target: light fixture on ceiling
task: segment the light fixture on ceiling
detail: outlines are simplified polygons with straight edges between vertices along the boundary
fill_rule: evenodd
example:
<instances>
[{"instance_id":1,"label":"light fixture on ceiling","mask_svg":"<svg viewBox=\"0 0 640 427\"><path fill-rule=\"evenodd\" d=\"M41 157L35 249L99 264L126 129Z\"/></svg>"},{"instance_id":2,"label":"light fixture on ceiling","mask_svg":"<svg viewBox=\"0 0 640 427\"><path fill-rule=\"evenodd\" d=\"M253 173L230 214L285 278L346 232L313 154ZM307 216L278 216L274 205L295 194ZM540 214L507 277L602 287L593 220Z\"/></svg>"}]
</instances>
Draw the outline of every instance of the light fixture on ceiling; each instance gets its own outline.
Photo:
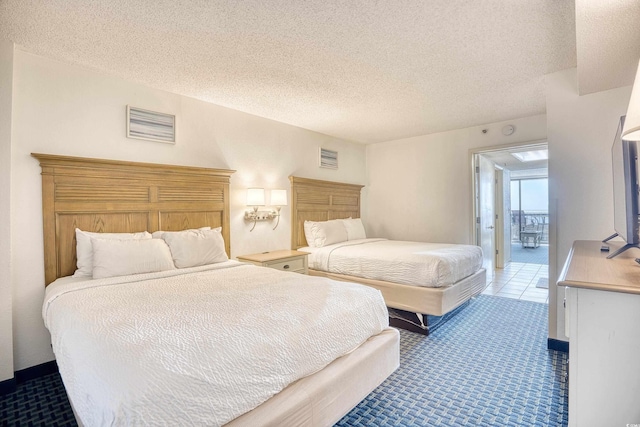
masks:
<instances>
[{"instance_id":1,"label":"light fixture on ceiling","mask_svg":"<svg viewBox=\"0 0 640 427\"><path fill-rule=\"evenodd\" d=\"M523 152L511 153L515 158L522 162L529 162L543 160L548 160L548 149L543 149L541 150L535 150Z\"/></svg>"},{"instance_id":2,"label":"light fixture on ceiling","mask_svg":"<svg viewBox=\"0 0 640 427\"><path fill-rule=\"evenodd\" d=\"M634 83L627 111L622 134L623 139L631 141L640 141L640 64L639 64Z\"/></svg>"},{"instance_id":3,"label":"light fixture on ceiling","mask_svg":"<svg viewBox=\"0 0 640 427\"><path fill-rule=\"evenodd\" d=\"M253 221L253 225L250 231L253 231L256 225L257 221L270 220L277 218L277 222L273 229L275 230L279 223L280 211L281 207L287 205L287 197L286 190L277 189L271 190L271 197L270 204L275 207L275 210L259 210L259 207L265 206L265 190L262 188L249 188L247 191L247 196L246 205L252 207L252 210L245 211L245 220L249 221Z\"/></svg>"}]
</instances>

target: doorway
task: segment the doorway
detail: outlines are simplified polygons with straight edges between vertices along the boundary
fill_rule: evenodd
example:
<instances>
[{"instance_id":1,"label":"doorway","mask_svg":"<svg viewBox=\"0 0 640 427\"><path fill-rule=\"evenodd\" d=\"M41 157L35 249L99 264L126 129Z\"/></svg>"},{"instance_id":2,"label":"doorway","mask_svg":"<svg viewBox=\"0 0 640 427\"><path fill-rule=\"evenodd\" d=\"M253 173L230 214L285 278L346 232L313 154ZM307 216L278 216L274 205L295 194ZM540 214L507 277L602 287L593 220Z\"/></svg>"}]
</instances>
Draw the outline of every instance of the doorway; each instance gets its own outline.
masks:
<instances>
[{"instance_id":1,"label":"doorway","mask_svg":"<svg viewBox=\"0 0 640 427\"><path fill-rule=\"evenodd\" d=\"M549 251L548 167L548 154L546 141L525 144L485 148L472 152L474 191L474 216L473 220L474 240L484 250L488 285L483 293L503 297L548 303Z\"/></svg>"},{"instance_id":2,"label":"doorway","mask_svg":"<svg viewBox=\"0 0 640 427\"><path fill-rule=\"evenodd\" d=\"M548 192L548 177L537 174L525 173L513 174L510 187L512 216L511 224L512 236L511 242L512 252L511 261L516 262L548 265L549 225ZM538 248L542 250L528 250Z\"/></svg>"}]
</instances>

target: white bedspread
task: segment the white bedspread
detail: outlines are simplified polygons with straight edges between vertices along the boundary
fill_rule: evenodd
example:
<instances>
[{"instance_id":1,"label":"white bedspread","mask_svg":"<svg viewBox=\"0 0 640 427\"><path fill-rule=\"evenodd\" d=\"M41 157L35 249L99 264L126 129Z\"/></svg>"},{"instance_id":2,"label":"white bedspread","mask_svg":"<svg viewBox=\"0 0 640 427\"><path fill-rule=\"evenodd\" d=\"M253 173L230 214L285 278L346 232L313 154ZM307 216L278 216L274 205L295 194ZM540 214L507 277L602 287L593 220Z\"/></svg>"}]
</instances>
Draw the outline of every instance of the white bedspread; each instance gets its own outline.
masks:
<instances>
[{"instance_id":1,"label":"white bedspread","mask_svg":"<svg viewBox=\"0 0 640 427\"><path fill-rule=\"evenodd\" d=\"M372 288L290 273L230 261L216 265L210 270L198 266L186 275L173 271L88 281L53 283L47 289L42 315L52 336L53 347L65 386L77 413L86 426L121 425L221 425L256 407L294 381L320 370L337 358L350 352L362 343L388 326L387 310L380 292Z\"/></svg>"},{"instance_id":2,"label":"white bedspread","mask_svg":"<svg viewBox=\"0 0 640 427\"><path fill-rule=\"evenodd\" d=\"M450 285L471 275L482 267L483 255L480 247L469 245L425 243L370 238L366 239L348 241L319 248L299 248L300 251L310 252L309 267L315 270L417 286L432 287L440 287Z\"/></svg>"}]
</instances>

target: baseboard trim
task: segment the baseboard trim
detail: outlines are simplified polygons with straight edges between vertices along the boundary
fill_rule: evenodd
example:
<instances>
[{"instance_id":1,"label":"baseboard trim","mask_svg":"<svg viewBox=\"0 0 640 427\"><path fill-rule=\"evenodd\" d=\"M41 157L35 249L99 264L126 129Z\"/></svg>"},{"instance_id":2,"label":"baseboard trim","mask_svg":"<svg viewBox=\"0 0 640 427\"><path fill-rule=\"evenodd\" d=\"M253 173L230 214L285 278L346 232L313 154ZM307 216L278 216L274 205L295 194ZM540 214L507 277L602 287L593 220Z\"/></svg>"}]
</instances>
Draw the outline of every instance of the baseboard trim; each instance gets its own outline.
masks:
<instances>
[{"instance_id":1,"label":"baseboard trim","mask_svg":"<svg viewBox=\"0 0 640 427\"><path fill-rule=\"evenodd\" d=\"M17 384L47 375L58 372L58 368L57 364L55 360L48 362L28 368L21 370L15 372L15 377Z\"/></svg>"},{"instance_id":2,"label":"baseboard trim","mask_svg":"<svg viewBox=\"0 0 640 427\"><path fill-rule=\"evenodd\" d=\"M550 350L554 350L563 352L568 353L569 351L569 342L550 338L548 338L548 347L546 347Z\"/></svg>"},{"instance_id":3,"label":"baseboard trim","mask_svg":"<svg viewBox=\"0 0 640 427\"><path fill-rule=\"evenodd\" d=\"M16 377L7 380L1 381L0 382L0 396L10 393L16 390L17 386L17 382L15 378Z\"/></svg>"}]
</instances>

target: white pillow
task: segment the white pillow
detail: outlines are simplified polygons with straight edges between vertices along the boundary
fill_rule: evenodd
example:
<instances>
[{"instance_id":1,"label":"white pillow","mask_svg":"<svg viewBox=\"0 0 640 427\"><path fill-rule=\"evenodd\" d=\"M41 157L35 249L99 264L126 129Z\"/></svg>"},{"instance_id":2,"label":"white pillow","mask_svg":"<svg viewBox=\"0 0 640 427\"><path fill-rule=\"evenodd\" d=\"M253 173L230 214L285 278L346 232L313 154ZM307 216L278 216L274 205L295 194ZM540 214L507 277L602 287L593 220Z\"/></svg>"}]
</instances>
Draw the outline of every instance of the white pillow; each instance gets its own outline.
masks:
<instances>
[{"instance_id":1,"label":"white pillow","mask_svg":"<svg viewBox=\"0 0 640 427\"><path fill-rule=\"evenodd\" d=\"M305 235L307 242L310 247L321 247L336 243L339 243L348 240L347 230L346 229L343 220L330 220L321 222L305 221L304 224Z\"/></svg>"},{"instance_id":2,"label":"white pillow","mask_svg":"<svg viewBox=\"0 0 640 427\"><path fill-rule=\"evenodd\" d=\"M166 231L159 230L152 233L152 237L155 238L162 238L162 236ZM185 232L197 230L211 230L211 227L207 226L206 227L202 227L197 229L192 229L178 231L181 232ZM212 230L218 231L216 232L221 232L222 227L217 227Z\"/></svg>"},{"instance_id":3,"label":"white pillow","mask_svg":"<svg viewBox=\"0 0 640 427\"><path fill-rule=\"evenodd\" d=\"M77 228L75 229L76 237L76 247L77 269L73 275L73 277L92 277L93 265L92 259L93 257L93 252L91 239L96 238L112 240L128 240L151 239L152 235L146 231L137 233L104 233L86 232Z\"/></svg>"},{"instance_id":4,"label":"white pillow","mask_svg":"<svg viewBox=\"0 0 640 427\"><path fill-rule=\"evenodd\" d=\"M170 249L174 264L178 268L185 268L211 264L221 262L227 261L228 257L226 253L224 240L220 232L215 230L188 230L179 232L166 232L162 235L162 239L167 243Z\"/></svg>"},{"instance_id":5,"label":"white pillow","mask_svg":"<svg viewBox=\"0 0 640 427\"><path fill-rule=\"evenodd\" d=\"M366 239L366 235L364 227L362 222L360 218L351 219L350 218L342 220L344 224L345 228L347 232L348 240Z\"/></svg>"},{"instance_id":6,"label":"white pillow","mask_svg":"<svg viewBox=\"0 0 640 427\"><path fill-rule=\"evenodd\" d=\"M92 238L91 242L93 249L93 268L92 273L94 279L171 270L175 269L169 248L163 240L157 239L117 240L96 239Z\"/></svg>"}]
</instances>

